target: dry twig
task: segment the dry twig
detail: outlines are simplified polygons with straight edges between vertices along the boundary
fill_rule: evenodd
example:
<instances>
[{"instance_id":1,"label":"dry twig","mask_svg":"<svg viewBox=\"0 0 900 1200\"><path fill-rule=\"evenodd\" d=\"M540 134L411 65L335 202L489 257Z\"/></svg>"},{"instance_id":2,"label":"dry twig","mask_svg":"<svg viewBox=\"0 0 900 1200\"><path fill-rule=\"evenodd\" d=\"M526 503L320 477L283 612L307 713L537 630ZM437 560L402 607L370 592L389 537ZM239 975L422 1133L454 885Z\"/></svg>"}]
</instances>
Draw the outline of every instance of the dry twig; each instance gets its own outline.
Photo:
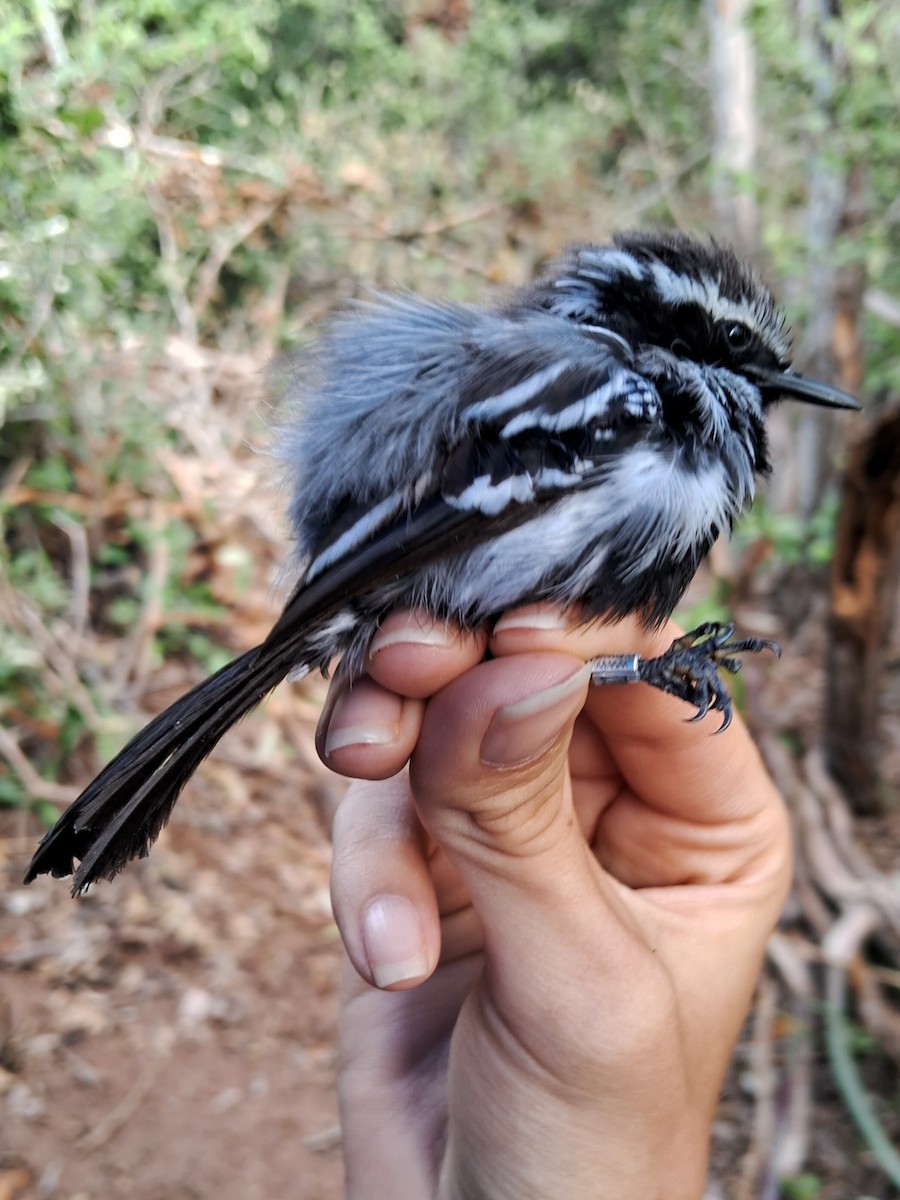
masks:
<instances>
[{"instance_id":1,"label":"dry twig","mask_svg":"<svg viewBox=\"0 0 900 1200\"><path fill-rule=\"evenodd\" d=\"M825 770L821 751L813 749L799 765L782 744L763 732L760 742L768 765L791 805L796 825L796 855L800 887L794 891L800 910L821 937L821 957L826 965L824 1006L829 1057L835 1082L868 1148L895 1186L900 1182L900 1158L890 1141L863 1086L849 1046L846 1017L848 982L856 989L858 1015L881 1040L885 1052L900 1051L900 1021L881 995L881 986L890 986L895 969L889 968L888 980L865 962L864 947L874 939L897 967L900 963L900 887L879 871L857 839L847 803ZM793 944L780 932L770 941L770 957L806 1012L812 1011L811 978ZM797 1172L802 1165L806 1136L801 1129L799 1142L785 1144L785 1157L777 1166ZM806 1063L798 1078L801 1088L807 1091ZM815 957L814 949L807 946L807 957Z\"/></svg>"}]
</instances>

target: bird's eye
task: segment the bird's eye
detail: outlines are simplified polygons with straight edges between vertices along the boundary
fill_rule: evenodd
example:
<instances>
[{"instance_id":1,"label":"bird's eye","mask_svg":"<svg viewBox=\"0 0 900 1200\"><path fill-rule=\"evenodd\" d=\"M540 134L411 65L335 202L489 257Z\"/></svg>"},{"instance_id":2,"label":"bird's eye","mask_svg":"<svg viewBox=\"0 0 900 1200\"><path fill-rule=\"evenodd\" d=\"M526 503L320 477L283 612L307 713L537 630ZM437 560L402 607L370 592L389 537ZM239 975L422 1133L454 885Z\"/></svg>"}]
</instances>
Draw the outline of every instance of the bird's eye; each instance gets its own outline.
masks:
<instances>
[{"instance_id":1,"label":"bird's eye","mask_svg":"<svg viewBox=\"0 0 900 1200\"><path fill-rule=\"evenodd\" d=\"M724 321L719 323L719 330L730 351L738 353L749 349L753 341L753 333L749 328L740 322L732 321Z\"/></svg>"}]
</instances>

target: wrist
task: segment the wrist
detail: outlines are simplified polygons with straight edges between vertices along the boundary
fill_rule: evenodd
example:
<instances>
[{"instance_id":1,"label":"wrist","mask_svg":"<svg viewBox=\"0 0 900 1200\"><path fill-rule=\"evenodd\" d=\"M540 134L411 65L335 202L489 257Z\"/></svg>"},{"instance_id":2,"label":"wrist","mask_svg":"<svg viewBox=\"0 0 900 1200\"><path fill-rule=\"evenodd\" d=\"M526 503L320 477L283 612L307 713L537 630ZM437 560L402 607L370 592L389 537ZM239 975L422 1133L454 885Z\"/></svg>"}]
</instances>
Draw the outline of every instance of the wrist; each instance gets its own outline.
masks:
<instances>
[{"instance_id":1,"label":"wrist","mask_svg":"<svg viewBox=\"0 0 900 1200\"><path fill-rule=\"evenodd\" d=\"M451 1067L448 1137L436 1200L585 1200L700 1200L704 1193L712 1125L719 1088L713 1072L692 1073L661 1052L651 1067L638 1052L627 1067L609 1063L605 1087L587 1086L584 1078L572 1087L554 1068L535 1062L527 1084L493 1075L491 1097L467 1091L464 1101L454 1105ZM520 1046L507 1047L512 1057L518 1059ZM470 1062L467 1078L471 1089L473 1070Z\"/></svg>"},{"instance_id":2,"label":"wrist","mask_svg":"<svg viewBox=\"0 0 900 1200\"><path fill-rule=\"evenodd\" d=\"M702 1130L685 1131L681 1122L670 1129L635 1137L633 1127L626 1138L619 1139L610 1128L595 1127L582 1130L575 1138L569 1128L560 1137L528 1125L511 1134L503 1149L470 1144L463 1136L448 1146L437 1192L437 1200L559 1200L560 1195L570 1200L701 1200L706 1182L711 1125L704 1121Z\"/></svg>"}]
</instances>

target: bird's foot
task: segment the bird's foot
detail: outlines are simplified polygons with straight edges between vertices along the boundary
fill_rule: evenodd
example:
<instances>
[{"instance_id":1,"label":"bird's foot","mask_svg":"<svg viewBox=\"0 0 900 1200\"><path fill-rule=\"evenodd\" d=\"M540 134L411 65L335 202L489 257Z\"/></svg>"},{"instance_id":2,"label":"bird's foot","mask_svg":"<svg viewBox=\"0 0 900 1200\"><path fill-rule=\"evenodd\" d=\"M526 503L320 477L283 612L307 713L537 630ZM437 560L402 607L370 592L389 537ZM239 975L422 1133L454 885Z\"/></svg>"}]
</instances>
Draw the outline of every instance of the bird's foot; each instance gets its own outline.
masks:
<instances>
[{"instance_id":1,"label":"bird's foot","mask_svg":"<svg viewBox=\"0 0 900 1200\"><path fill-rule=\"evenodd\" d=\"M718 733L727 728L732 721L732 702L720 676L720 671L736 674L743 666L738 655L769 650L780 658L780 648L774 641L753 637L733 641L734 629L733 624L705 623L674 641L665 654L649 659L636 655L598 659L593 663L592 682L599 684L618 682L643 681L692 705L698 710L690 721L699 721L710 711L721 711L722 720Z\"/></svg>"}]
</instances>

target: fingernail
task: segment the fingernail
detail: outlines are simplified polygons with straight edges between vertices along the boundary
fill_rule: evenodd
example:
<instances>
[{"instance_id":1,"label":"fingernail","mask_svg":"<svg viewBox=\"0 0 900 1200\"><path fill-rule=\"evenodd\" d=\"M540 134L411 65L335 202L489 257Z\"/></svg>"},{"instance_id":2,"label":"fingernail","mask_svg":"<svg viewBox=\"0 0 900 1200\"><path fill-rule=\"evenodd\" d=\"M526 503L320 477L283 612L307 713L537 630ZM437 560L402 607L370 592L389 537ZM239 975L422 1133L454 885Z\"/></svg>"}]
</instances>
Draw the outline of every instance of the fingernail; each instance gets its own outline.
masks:
<instances>
[{"instance_id":1,"label":"fingernail","mask_svg":"<svg viewBox=\"0 0 900 1200\"><path fill-rule=\"evenodd\" d=\"M445 624L441 622L433 622L424 614L420 622L414 613L411 618L398 623L390 618L373 636L369 649L369 657L390 646L401 644L426 645L445 647L452 645L458 640L458 635Z\"/></svg>"},{"instance_id":2,"label":"fingernail","mask_svg":"<svg viewBox=\"0 0 900 1200\"><path fill-rule=\"evenodd\" d=\"M488 766L512 766L530 761L551 745L577 709L575 699L583 694L586 681L590 678L590 667L585 665L560 682L497 710L483 739L481 749L481 761Z\"/></svg>"},{"instance_id":3,"label":"fingernail","mask_svg":"<svg viewBox=\"0 0 900 1200\"><path fill-rule=\"evenodd\" d=\"M528 607L512 611L503 615L496 623L493 630L494 634L514 629L567 630L571 628L571 622L563 612L557 609L541 607Z\"/></svg>"},{"instance_id":4,"label":"fingernail","mask_svg":"<svg viewBox=\"0 0 900 1200\"><path fill-rule=\"evenodd\" d=\"M349 692L341 696L336 703L330 716L323 750L326 756L338 749L352 745L389 745L397 738L402 714L402 700L380 690L369 705L369 689L363 679ZM353 703L348 714L347 701L352 698Z\"/></svg>"},{"instance_id":5,"label":"fingernail","mask_svg":"<svg viewBox=\"0 0 900 1200\"><path fill-rule=\"evenodd\" d=\"M373 900L364 911L362 920L365 951L374 983L381 988L397 983L426 977L429 969L419 915L414 905L404 897L396 895L384 895Z\"/></svg>"}]
</instances>

